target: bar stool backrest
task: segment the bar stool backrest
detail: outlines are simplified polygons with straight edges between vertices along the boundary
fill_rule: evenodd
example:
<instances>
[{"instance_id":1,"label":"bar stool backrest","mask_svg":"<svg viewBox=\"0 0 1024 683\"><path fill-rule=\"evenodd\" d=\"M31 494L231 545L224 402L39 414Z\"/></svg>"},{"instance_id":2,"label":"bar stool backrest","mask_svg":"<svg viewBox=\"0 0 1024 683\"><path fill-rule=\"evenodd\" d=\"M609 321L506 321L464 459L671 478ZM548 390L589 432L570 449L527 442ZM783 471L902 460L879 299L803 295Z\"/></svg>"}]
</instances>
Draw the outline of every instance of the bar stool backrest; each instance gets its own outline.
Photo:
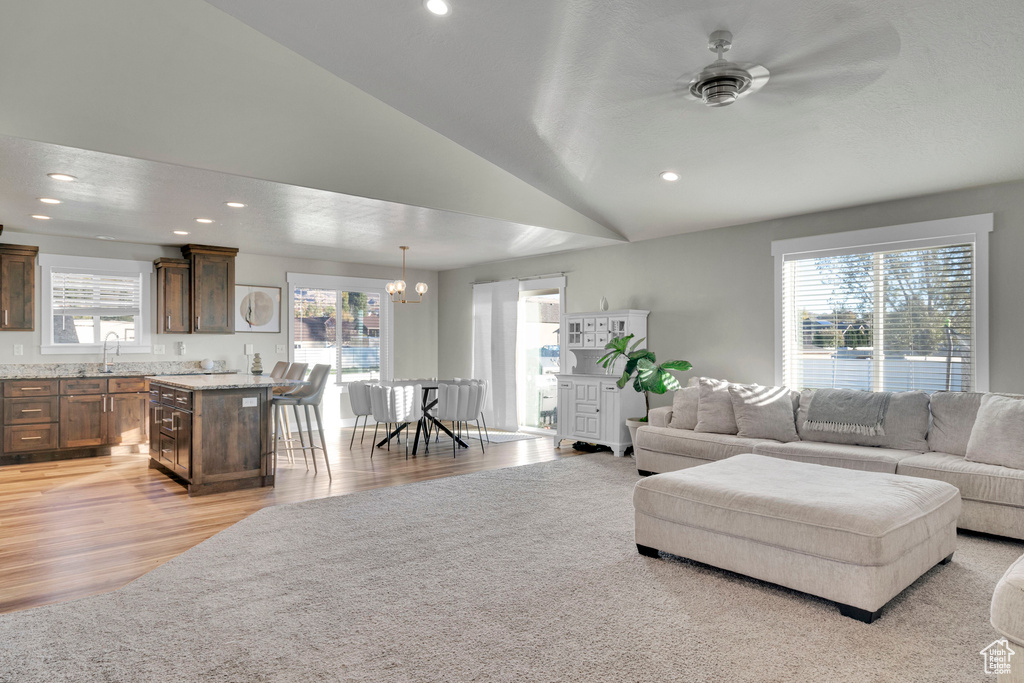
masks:
<instances>
[{"instance_id":1,"label":"bar stool backrest","mask_svg":"<svg viewBox=\"0 0 1024 683\"><path fill-rule=\"evenodd\" d=\"M287 371L284 376L284 379L296 379L300 380L303 379L307 368L308 368L308 364L304 363L291 363L289 366Z\"/></svg>"},{"instance_id":2,"label":"bar stool backrest","mask_svg":"<svg viewBox=\"0 0 1024 683\"><path fill-rule=\"evenodd\" d=\"M290 364L286 361L278 361L273 368L269 374L270 378L283 378Z\"/></svg>"}]
</instances>

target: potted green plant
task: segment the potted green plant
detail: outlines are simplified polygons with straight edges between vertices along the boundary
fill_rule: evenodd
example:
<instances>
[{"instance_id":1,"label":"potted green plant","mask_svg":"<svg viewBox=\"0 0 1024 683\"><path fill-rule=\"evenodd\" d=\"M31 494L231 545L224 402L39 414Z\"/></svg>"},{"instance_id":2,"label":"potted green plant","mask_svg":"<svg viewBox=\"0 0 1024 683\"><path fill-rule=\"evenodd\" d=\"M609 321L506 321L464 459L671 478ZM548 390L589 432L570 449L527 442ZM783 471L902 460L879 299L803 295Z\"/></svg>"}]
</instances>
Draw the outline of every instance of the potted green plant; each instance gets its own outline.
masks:
<instances>
[{"instance_id":1,"label":"potted green plant","mask_svg":"<svg viewBox=\"0 0 1024 683\"><path fill-rule=\"evenodd\" d=\"M671 374L669 370L686 371L692 368L691 362L680 360L671 360L658 363L654 351L638 348L645 338L638 339L629 346L634 334L614 338L604 347L610 351L597 361L609 372L620 358L626 359L623 374L617 382L618 388L623 388L631 381L635 391L644 393L646 411L650 410L649 393L660 394L680 389L681 385L676 377ZM645 411L645 416L634 418L627 418L626 423L634 443L637 428L649 420Z\"/></svg>"}]
</instances>

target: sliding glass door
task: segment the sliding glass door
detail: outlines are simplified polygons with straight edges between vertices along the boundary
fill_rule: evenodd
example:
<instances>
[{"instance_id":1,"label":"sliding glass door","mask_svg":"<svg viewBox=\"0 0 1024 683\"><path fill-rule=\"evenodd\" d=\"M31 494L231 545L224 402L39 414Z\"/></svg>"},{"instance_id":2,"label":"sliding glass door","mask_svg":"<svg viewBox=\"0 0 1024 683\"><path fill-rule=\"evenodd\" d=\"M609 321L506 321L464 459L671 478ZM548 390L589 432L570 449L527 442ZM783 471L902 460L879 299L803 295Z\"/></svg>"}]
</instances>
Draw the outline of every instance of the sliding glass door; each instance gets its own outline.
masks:
<instances>
[{"instance_id":1,"label":"sliding glass door","mask_svg":"<svg viewBox=\"0 0 1024 683\"><path fill-rule=\"evenodd\" d=\"M557 426L557 375L560 371L560 293L558 289L532 289L520 291L517 331L517 392L520 429L531 430L555 430ZM524 282L522 286L528 286L530 282Z\"/></svg>"}]
</instances>

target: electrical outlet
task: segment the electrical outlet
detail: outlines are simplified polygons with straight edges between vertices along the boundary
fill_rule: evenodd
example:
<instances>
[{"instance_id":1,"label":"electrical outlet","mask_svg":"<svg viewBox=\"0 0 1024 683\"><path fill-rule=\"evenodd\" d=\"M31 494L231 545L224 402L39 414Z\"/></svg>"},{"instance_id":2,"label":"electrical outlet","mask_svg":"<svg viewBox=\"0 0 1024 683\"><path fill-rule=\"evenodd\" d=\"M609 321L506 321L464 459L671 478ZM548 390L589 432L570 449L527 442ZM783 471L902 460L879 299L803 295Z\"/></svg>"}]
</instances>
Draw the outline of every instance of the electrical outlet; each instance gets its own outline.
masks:
<instances>
[{"instance_id":1,"label":"electrical outlet","mask_svg":"<svg viewBox=\"0 0 1024 683\"><path fill-rule=\"evenodd\" d=\"M14 344L13 347L13 352L15 356L24 356L24 346L21 344Z\"/></svg>"},{"instance_id":2,"label":"electrical outlet","mask_svg":"<svg viewBox=\"0 0 1024 683\"><path fill-rule=\"evenodd\" d=\"M252 355L254 352L254 344L250 343L246 343L245 345L244 343L244 353L247 355Z\"/></svg>"},{"instance_id":3,"label":"electrical outlet","mask_svg":"<svg viewBox=\"0 0 1024 683\"><path fill-rule=\"evenodd\" d=\"M186 351L186 345L184 341L178 341L177 344L177 351L178 355L185 355Z\"/></svg>"},{"instance_id":4,"label":"electrical outlet","mask_svg":"<svg viewBox=\"0 0 1024 683\"><path fill-rule=\"evenodd\" d=\"M243 397L242 402L242 407L258 407L258 397Z\"/></svg>"},{"instance_id":5,"label":"electrical outlet","mask_svg":"<svg viewBox=\"0 0 1024 683\"><path fill-rule=\"evenodd\" d=\"M161 344L153 344L153 353L157 355L162 355L166 353L166 349L165 345Z\"/></svg>"},{"instance_id":6,"label":"electrical outlet","mask_svg":"<svg viewBox=\"0 0 1024 683\"><path fill-rule=\"evenodd\" d=\"M283 344L277 344L276 347L276 353L278 354L282 354L286 353L286 346Z\"/></svg>"}]
</instances>

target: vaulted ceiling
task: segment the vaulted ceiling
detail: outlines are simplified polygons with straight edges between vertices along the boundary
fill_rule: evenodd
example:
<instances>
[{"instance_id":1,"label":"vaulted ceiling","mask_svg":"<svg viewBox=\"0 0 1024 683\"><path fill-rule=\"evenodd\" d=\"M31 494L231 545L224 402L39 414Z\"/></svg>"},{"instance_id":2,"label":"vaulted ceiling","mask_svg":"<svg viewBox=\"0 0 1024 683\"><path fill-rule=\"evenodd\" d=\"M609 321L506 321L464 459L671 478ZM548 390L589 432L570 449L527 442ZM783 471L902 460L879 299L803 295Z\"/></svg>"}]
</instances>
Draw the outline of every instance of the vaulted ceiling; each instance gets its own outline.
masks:
<instances>
[{"instance_id":1,"label":"vaulted ceiling","mask_svg":"<svg viewBox=\"0 0 1024 683\"><path fill-rule=\"evenodd\" d=\"M0 135L170 165L150 172L168 189L160 201L172 205L177 192L189 213L190 170L198 169L267 183L249 188L278 208L263 216L265 236L302 249L321 248L344 260L344 245L373 232L379 241L346 259L389 262L393 239L478 243L464 258L432 261L433 268L633 240L995 182L1024 178L1024 82L1015 76L1023 66L1024 3L1013 1L748 0L737 2L658 0L517 0L451 0L452 14L435 18L416 0L351 1L197 0L143 3L126 0L2 0L0 30ZM772 76L763 90L726 108L710 109L683 96L688 77L713 60L706 38L713 29L732 30L735 45L726 58L766 65ZM84 234L97 229L85 211L34 226L18 203L14 215L0 218L15 229ZM0 144L0 162L28 173L34 162L27 145ZM166 241L168 220L151 229L145 213L137 240ZM38 192L29 182L3 203ZM668 169L681 180L667 184L657 176Z\"/></svg>"}]
</instances>

